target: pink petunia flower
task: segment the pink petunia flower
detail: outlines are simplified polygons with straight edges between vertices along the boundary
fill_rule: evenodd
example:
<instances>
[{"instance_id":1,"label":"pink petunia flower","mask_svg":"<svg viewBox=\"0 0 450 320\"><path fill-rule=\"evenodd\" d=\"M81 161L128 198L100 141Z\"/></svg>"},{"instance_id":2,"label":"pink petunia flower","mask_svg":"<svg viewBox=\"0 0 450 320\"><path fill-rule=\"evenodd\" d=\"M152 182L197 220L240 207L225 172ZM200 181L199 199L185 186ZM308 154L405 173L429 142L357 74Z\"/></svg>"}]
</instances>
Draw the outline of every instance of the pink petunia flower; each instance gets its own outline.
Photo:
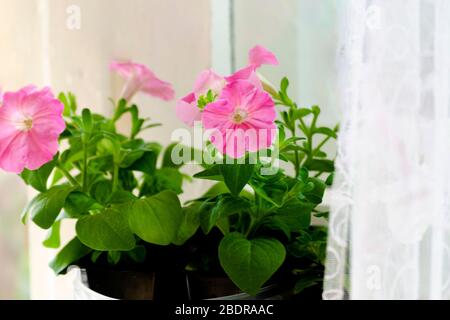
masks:
<instances>
[{"instance_id":1,"label":"pink petunia flower","mask_svg":"<svg viewBox=\"0 0 450 320\"><path fill-rule=\"evenodd\" d=\"M14 173L20 173L26 168L32 170L36 170L46 163L52 160L58 150L58 141L59 135L65 130L65 123L62 116L64 105L54 97L49 88L39 90L32 86L24 88L17 92L6 92L3 97L3 102L0 108L0 168L6 171Z\"/></svg>"},{"instance_id":2,"label":"pink petunia flower","mask_svg":"<svg viewBox=\"0 0 450 320\"><path fill-rule=\"evenodd\" d=\"M258 88L262 90L262 84L256 72L262 65L278 65L279 63L276 57L272 52L261 46L257 45L249 51L249 65L239 70L232 75L226 78L227 82L231 82L239 80L247 80L249 81Z\"/></svg>"},{"instance_id":3,"label":"pink petunia flower","mask_svg":"<svg viewBox=\"0 0 450 320\"><path fill-rule=\"evenodd\" d=\"M176 113L177 117L189 126L193 126L195 121L201 121L201 114L202 110L198 106L198 99L203 95L207 94L210 89L214 94L219 95L222 91L226 84L225 78L217 74L211 70L205 70L198 76L194 85L194 90L189 94L185 97L181 99L177 102L176 109Z\"/></svg>"},{"instance_id":4,"label":"pink petunia flower","mask_svg":"<svg viewBox=\"0 0 450 320\"><path fill-rule=\"evenodd\" d=\"M149 69L144 65L131 62L125 62L113 61L110 65L110 69L117 72L122 77L126 80L126 82L121 95L125 100L130 101L137 92L143 92L147 94L161 99L167 101L174 99L175 93L171 84L160 79Z\"/></svg>"},{"instance_id":5,"label":"pink petunia flower","mask_svg":"<svg viewBox=\"0 0 450 320\"><path fill-rule=\"evenodd\" d=\"M194 122L199 121L201 118L202 111L198 106L198 100L200 96L204 95L210 90L217 95L220 95L223 89L227 83L231 83L240 80L244 80L248 81L258 89L263 91L263 85L256 71L262 64L278 65L278 61L274 54L262 46L257 45L249 51L249 65L244 68L239 70L232 75L227 77L223 77L215 73L211 70L205 70L198 77L194 86L194 91L177 102L176 111L176 116L189 126L193 126Z\"/></svg>"},{"instance_id":6,"label":"pink petunia flower","mask_svg":"<svg viewBox=\"0 0 450 320\"><path fill-rule=\"evenodd\" d=\"M242 80L238 80L227 85L220 96L218 100L207 105L202 114L202 121L205 129L212 131L211 141L218 149L222 154L226 154L234 158L240 158L248 151L253 152L270 147L275 136L276 130L276 126L274 122L276 117L276 112L274 103L270 96L265 92L260 90L248 81Z\"/></svg>"}]
</instances>

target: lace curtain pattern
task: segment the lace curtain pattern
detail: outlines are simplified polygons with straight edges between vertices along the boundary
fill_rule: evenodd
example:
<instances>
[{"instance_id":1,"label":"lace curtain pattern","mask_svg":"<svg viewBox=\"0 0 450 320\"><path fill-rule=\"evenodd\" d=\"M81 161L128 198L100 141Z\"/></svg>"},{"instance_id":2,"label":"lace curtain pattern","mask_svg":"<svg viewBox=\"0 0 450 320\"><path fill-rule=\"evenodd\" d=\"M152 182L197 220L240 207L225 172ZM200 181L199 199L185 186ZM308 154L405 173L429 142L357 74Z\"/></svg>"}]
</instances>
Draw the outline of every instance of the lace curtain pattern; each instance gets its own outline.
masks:
<instances>
[{"instance_id":1,"label":"lace curtain pattern","mask_svg":"<svg viewBox=\"0 0 450 320\"><path fill-rule=\"evenodd\" d=\"M341 43L339 57L342 115L335 183L329 194L331 209L326 272L323 299L450 299L450 211L449 196L450 170L450 0L347 0L341 2Z\"/></svg>"}]
</instances>

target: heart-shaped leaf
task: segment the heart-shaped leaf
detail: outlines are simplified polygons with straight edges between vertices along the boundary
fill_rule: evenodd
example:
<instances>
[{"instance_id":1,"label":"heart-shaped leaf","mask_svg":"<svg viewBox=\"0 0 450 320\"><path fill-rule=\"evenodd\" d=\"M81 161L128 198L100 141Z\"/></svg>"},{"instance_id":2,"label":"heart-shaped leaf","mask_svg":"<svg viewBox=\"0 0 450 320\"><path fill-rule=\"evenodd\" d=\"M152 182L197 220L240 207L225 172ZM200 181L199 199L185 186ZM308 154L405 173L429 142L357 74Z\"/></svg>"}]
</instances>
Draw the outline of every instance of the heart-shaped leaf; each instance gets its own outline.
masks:
<instances>
[{"instance_id":1,"label":"heart-shaped leaf","mask_svg":"<svg viewBox=\"0 0 450 320\"><path fill-rule=\"evenodd\" d=\"M242 290L253 296L256 295L261 288L279 268L285 260L286 252L285 248L277 239L267 239L259 238L248 240L238 233L230 233L223 238L219 247L219 256L220 262L224 270L233 282Z\"/></svg>"},{"instance_id":2,"label":"heart-shaped leaf","mask_svg":"<svg viewBox=\"0 0 450 320\"><path fill-rule=\"evenodd\" d=\"M55 159L42 166L42 167L34 171L29 170L25 169L20 175L26 184L31 186L35 189L40 192L45 192L47 189L47 182L49 177L56 165L56 156Z\"/></svg>"},{"instance_id":3,"label":"heart-shaped leaf","mask_svg":"<svg viewBox=\"0 0 450 320\"><path fill-rule=\"evenodd\" d=\"M57 186L52 188L45 192L38 195L32 200L24 211L22 215L24 221L26 216L30 215L33 221L40 227L44 229L48 229L52 226L64 205L67 198L71 192L75 190L75 188L70 186L65 185Z\"/></svg>"},{"instance_id":4,"label":"heart-shaped leaf","mask_svg":"<svg viewBox=\"0 0 450 320\"><path fill-rule=\"evenodd\" d=\"M129 227L125 210L121 210L117 207L108 209L101 213L84 217L78 220L76 227L77 236L83 244L95 250L104 251L127 251L133 249L135 246L135 237Z\"/></svg>"},{"instance_id":5,"label":"heart-shaped leaf","mask_svg":"<svg viewBox=\"0 0 450 320\"><path fill-rule=\"evenodd\" d=\"M154 196L136 201L128 208L128 220L132 231L142 239L150 243L161 245L167 245L171 243L176 239L178 232L183 220L183 215L181 206L178 197L174 192L168 191L164 191Z\"/></svg>"},{"instance_id":6,"label":"heart-shaped leaf","mask_svg":"<svg viewBox=\"0 0 450 320\"><path fill-rule=\"evenodd\" d=\"M225 183L233 195L237 196L242 190L249 181L253 174L254 173L255 165L249 164L225 164L220 166L220 170L223 176Z\"/></svg>"}]
</instances>

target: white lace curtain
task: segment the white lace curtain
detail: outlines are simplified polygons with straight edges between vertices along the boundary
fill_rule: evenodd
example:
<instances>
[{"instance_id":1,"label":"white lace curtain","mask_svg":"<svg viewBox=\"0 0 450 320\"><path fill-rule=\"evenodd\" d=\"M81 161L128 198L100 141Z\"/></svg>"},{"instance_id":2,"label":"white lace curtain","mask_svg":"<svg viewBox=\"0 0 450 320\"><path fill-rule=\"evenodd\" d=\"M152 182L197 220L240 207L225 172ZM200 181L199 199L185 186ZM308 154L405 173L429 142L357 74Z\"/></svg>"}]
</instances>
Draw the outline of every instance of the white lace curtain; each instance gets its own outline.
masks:
<instances>
[{"instance_id":1,"label":"white lace curtain","mask_svg":"<svg viewBox=\"0 0 450 320\"><path fill-rule=\"evenodd\" d=\"M341 15L342 35L339 62L341 74L342 118L335 184L329 195L332 206L331 210L326 274L323 295L325 299L450 299L450 203L449 199L450 171L450 0L347 0L341 2L343 6Z\"/></svg>"}]
</instances>

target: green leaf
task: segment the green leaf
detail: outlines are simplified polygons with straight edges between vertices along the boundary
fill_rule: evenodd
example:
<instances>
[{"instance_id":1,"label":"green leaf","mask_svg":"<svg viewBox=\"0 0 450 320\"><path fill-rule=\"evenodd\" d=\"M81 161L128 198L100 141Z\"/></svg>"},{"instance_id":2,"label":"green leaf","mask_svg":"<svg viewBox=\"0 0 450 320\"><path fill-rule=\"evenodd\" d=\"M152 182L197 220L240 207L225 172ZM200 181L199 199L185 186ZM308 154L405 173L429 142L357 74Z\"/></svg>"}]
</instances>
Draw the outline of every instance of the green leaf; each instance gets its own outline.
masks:
<instances>
[{"instance_id":1,"label":"green leaf","mask_svg":"<svg viewBox=\"0 0 450 320\"><path fill-rule=\"evenodd\" d=\"M128 168L138 160L143 157L145 152L141 150L129 150L123 151L122 149L122 161L120 164L120 168Z\"/></svg>"},{"instance_id":2,"label":"green leaf","mask_svg":"<svg viewBox=\"0 0 450 320\"><path fill-rule=\"evenodd\" d=\"M131 132L131 136L136 136L141 130L144 123L144 119L140 119L139 115L139 111L137 106L136 105L132 105L129 109L128 111L131 115L131 121L132 125Z\"/></svg>"},{"instance_id":3,"label":"green leaf","mask_svg":"<svg viewBox=\"0 0 450 320\"><path fill-rule=\"evenodd\" d=\"M255 169L255 165L251 164L226 164L220 166L220 170L224 179L224 181L227 186L232 194L236 196L240 194L240 193L251 178L253 174Z\"/></svg>"},{"instance_id":4,"label":"green leaf","mask_svg":"<svg viewBox=\"0 0 450 320\"><path fill-rule=\"evenodd\" d=\"M258 234L260 234L262 230L263 232L266 230L275 231L281 231L286 237L289 241L291 238L291 229L289 225L285 222L280 219L276 216L271 216L261 221L261 223L257 226L257 230Z\"/></svg>"},{"instance_id":5,"label":"green leaf","mask_svg":"<svg viewBox=\"0 0 450 320\"><path fill-rule=\"evenodd\" d=\"M329 175L326 180L325 183L328 186L332 186L334 179L334 173L333 173Z\"/></svg>"},{"instance_id":6,"label":"green leaf","mask_svg":"<svg viewBox=\"0 0 450 320\"><path fill-rule=\"evenodd\" d=\"M117 204L122 204L133 201L139 199L130 192L126 191L118 190L111 194L109 200L108 198L107 203L108 205Z\"/></svg>"},{"instance_id":7,"label":"green leaf","mask_svg":"<svg viewBox=\"0 0 450 320\"><path fill-rule=\"evenodd\" d=\"M249 202L243 198L231 196L227 195L220 198L214 205L211 210L205 210L201 211L200 216L200 220L202 229L205 234L208 234L216 224L218 220L224 217L232 215L249 209L251 206Z\"/></svg>"},{"instance_id":8,"label":"green leaf","mask_svg":"<svg viewBox=\"0 0 450 320\"><path fill-rule=\"evenodd\" d=\"M95 206L99 210L101 207L96 201L84 193L80 192L72 192L66 199L64 207L64 210L70 218L78 218L84 215L89 214L89 210Z\"/></svg>"},{"instance_id":9,"label":"green leaf","mask_svg":"<svg viewBox=\"0 0 450 320\"><path fill-rule=\"evenodd\" d=\"M76 237L68 243L56 256L50 263L49 265L56 274L60 274L69 266L73 263L77 261L91 252L93 250L83 245Z\"/></svg>"},{"instance_id":10,"label":"green leaf","mask_svg":"<svg viewBox=\"0 0 450 320\"><path fill-rule=\"evenodd\" d=\"M166 167L155 171L154 175L146 175L140 192L140 196L145 196L154 195L163 191L167 190L175 192L177 194L182 194L183 175L175 168Z\"/></svg>"},{"instance_id":11,"label":"green leaf","mask_svg":"<svg viewBox=\"0 0 450 320\"><path fill-rule=\"evenodd\" d=\"M155 172L158 158L159 152L153 151L145 151L142 156L137 159L137 160L127 167L128 170L136 171L145 173L151 175Z\"/></svg>"},{"instance_id":12,"label":"green leaf","mask_svg":"<svg viewBox=\"0 0 450 320\"><path fill-rule=\"evenodd\" d=\"M71 111L69 103L66 96L62 91L58 96L58 100L64 105L63 116L65 117L69 117L71 113Z\"/></svg>"},{"instance_id":13,"label":"green leaf","mask_svg":"<svg viewBox=\"0 0 450 320\"><path fill-rule=\"evenodd\" d=\"M83 109L82 112L82 114L83 128L86 133L91 133L93 129L93 121L91 111L88 109Z\"/></svg>"},{"instance_id":14,"label":"green leaf","mask_svg":"<svg viewBox=\"0 0 450 320\"><path fill-rule=\"evenodd\" d=\"M91 261L94 263L96 263L103 252L104 251L93 251L91 255Z\"/></svg>"},{"instance_id":15,"label":"green leaf","mask_svg":"<svg viewBox=\"0 0 450 320\"><path fill-rule=\"evenodd\" d=\"M224 270L230 278L240 289L249 294L255 296L263 286L279 268L284 262L286 255L285 247L277 240L259 238L248 240L238 233L230 233L223 238L219 247L219 256L220 262Z\"/></svg>"},{"instance_id":16,"label":"green leaf","mask_svg":"<svg viewBox=\"0 0 450 320\"><path fill-rule=\"evenodd\" d=\"M305 108L299 108L301 109L296 109L294 112L293 118L297 120L298 119L300 119L308 115L312 114L312 110Z\"/></svg>"},{"instance_id":17,"label":"green leaf","mask_svg":"<svg viewBox=\"0 0 450 320\"><path fill-rule=\"evenodd\" d=\"M287 90L289 86L289 81L287 77L284 77L281 81L280 87L281 91L281 92L286 93L287 93Z\"/></svg>"},{"instance_id":18,"label":"green leaf","mask_svg":"<svg viewBox=\"0 0 450 320\"><path fill-rule=\"evenodd\" d=\"M266 201L278 208L279 207L282 205L282 201L279 199L275 199L267 194L267 192L261 186L254 184L251 185L251 186L256 194Z\"/></svg>"},{"instance_id":19,"label":"green leaf","mask_svg":"<svg viewBox=\"0 0 450 320\"><path fill-rule=\"evenodd\" d=\"M74 114L75 114L77 110L77 106L78 107L76 98L74 94L70 92L69 91L67 95L68 97L70 109L73 115Z\"/></svg>"},{"instance_id":20,"label":"green leaf","mask_svg":"<svg viewBox=\"0 0 450 320\"><path fill-rule=\"evenodd\" d=\"M24 181L27 185L31 186L39 192L43 192L47 191L47 182L49 177L56 165L57 161L57 155L55 159L49 162L38 169L34 171L29 171L31 170L26 169L19 175Z\"/></svg>"},{"instance_id":21,"label":"green leaf","mask_svg":"<svg viewBox=\"0 0 450 320\"><path fill-rule=\"evenodd\" d=\"M183 220L183 215L181 206L178 198L176 194L170 191L165 191L148 198L135 201L128 209L129 223L132 231L142 239L147 242L159 245L168 245L177 239L178 232Z\"/></svg>"},{"instance_id":22,"label":"green leaf","mask_svg":"<svg viewBox=\"0 0 450 320\"><path fill-rule=\"evenodd\" d=\"M305 275L307 276L302 276L296 283L294 289L294 294L298 294L304 290L311 287L315 286L321 282L323 281L323 277L319 277L315 275Z\"/></svg>"},{"instance_id":23,"label":"green leaf","mask_svg":"<svg viewBox=\"0 0 450 320\"><path fill-rule=\"evenodd\" d=\"M313 106L311 109L313 113L317 116L321 113L321 110L319 106Z\"/></svg>"},{"instance_id":24,"label":"green leaf","mask_svg":"<svg viewBox=\"0 0 450 320\"><path fill-rule=\"evenodd\" d=\"M48 233L45 240L44 239L43 244L45 247L55 249L60 247L60 227L61 221L56 221L51 228Z\"/></svg>"},{"instance_id":25,"label":"green leaf","mask_svg":"<svg viewBox=\"0 0 450 320\"><path fill-rule=\"evenodd\" d=\"M142 245L138 245L140 246L136 246L133 250L127 252L128 256L135 262L138 263L142 263L145 261L146 255L146 248Z\"/></svg>"},{"instance_id":26,"label":"green leaf","mask_svg":"<svg viewBox=\"0 0 450 320\"><path fill-rule=\"evenodd\" d=\"M217 196L223 194L230 193L229 189L228 188L225 184L224 182L219 182L214 185L205 193L203 197L212 197Z\"/></svg>"},{"instance_id":27,"label":"green leaf","mask_svg":"<svg viewBox=\"0 0 450 320\"><path fill-rule=\"evenodd\" d=\"M326 188L326 184L321 180L317 178L308 178L308 183L312 183L313 185L314 186L310 190L306 192L302 192L304 196L305 196L307 200L315 204L320 204L322 201L323 196Z\"/></svg>"},{"instance_id":28,"label":"green leaf","mask_svg":"<svg viewBox=\"0 0 450 320\"><path fill-rule=\"evenodd\" d=\"M337 137L337 135L335 131L329 128L325 127L319 127L321 128L316 128L314 131L314 133L317 133L325 135L336 139Z\"/></svg>"},{"instance_id":29,"label":"green leaf","mask_svg":"<svg viewBox=\"0 0 450 320\"><path fill-rule=\"evenodd\" d=\"M179 144L180 143L174 143L170 145L166 148L166 149L163 156L163 160L162 167L180 168L183 165L176 165L172 160L172 152L176 146L177 147ZM183 150L181 154L179 156L183 158L184 158L184 149L181 150ZM190 148L187 150L191 151L191 155L192 155L192 151Z\"/></svg>"},{"instance_id":30,"label":"green leaf","mask_svg":"<svg viewBox=\"0 0 450 320\"><path fill-rule=\"evenodd\" d=\"M117 265L121 258L121 252L119 251L108 251L107 258L109 264L112 265Z\"/></svg>"},{"instance_id":31,"label":"green leaf","mask_svg":"<svg viewBox=\"0 0 450 320\"><path fill-rule=\"evenodd\" d=\"M65 185L57 186L52 188L47 191L36 196L29 204L22 215L23 217L30 216L33 221L40 227L44 229L48 229L52 226L64 205L67 198L71 192L76 188Z\"/></svg>"},{"instance_id":32,"label":"green leaf","mask_svg":"<svg viewBox=\"0 0 450 320\"><path fill-rule=\"evenodd\" d=\"M205 170L194 175L194 178L210 180L219 181L223 181L224 178L223 178L220 165L215 165Z\"/></svg>"},{"instance_id":33,"label":"green leaf","mask_svg":"<svg viewBox=\"0 0 450 320\"><path fill-rule=\"evenodd\" d=\"M94 198L97 201L103 204L107 204L109 199L110 199L112 192L112 186L111 182L106 180L102 180L94 184L91 189L91 194Z\"/></svg>"},{"instance_id":34,"label":"green leaf","mask_svg":"<svg viewBox=\"0 0 450 320\"><path fill-rule=\"evenodd\" d=\"M306 162L305 165L306 168L311 171L324 172L334 172L334 163L332 160L318 159L314 159Z\"/></svg>"},{"instance_id":35,"label":"green leaf","mask_svg":"<svg viewBox=\"0 0 450 320\"><path fill-rule=\"evenodd\" d=\"M80 241L87 246L95 250L104 251L127 251L133 249L135 246L135 238L127 223L127 216L122 207L116 207L105 210L104 212L79 219L76 225L76 232Z\"/></svg>"},{"instance_id":36,"label":"green leaf","mask_svg":"<svg viewBox=\"0 0 450 320\"><path fill-rule=\"evenodd\" d=\"M292 198L285 203L281 208L277 209L276 214L277 219L282 222L289 226L290 231L294 232L309 227L311 222L311 214L316 204L302 201L294 198Z\"/></svg>"},{"instance_id":37,"label":"green leaf","mask_svg":"<svg viewBox=\"0 0 450 320\"><path fill-rule=\"evenodd\" d=\"M179 229L176 237L173 243L180 246L182 245L195 234L200 226L200 218L199 214L198 205L191 205L191 206L183 208L183 220Z\"/></svg>"}]
</instances>

